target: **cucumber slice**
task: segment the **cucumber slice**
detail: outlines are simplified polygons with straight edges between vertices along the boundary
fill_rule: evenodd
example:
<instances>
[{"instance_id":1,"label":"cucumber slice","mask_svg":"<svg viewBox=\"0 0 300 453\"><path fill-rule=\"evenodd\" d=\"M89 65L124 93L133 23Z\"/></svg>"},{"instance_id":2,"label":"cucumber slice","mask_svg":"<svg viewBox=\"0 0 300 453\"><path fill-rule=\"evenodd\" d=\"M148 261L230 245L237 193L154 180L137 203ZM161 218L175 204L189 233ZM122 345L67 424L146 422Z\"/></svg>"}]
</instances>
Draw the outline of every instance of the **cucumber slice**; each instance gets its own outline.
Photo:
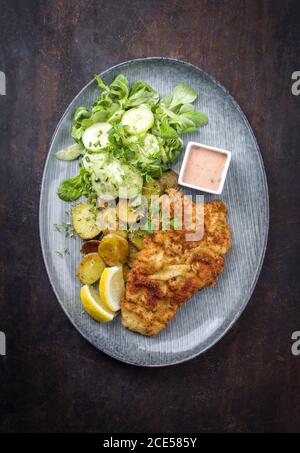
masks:
<instances>
[{"instance_id":1,"label":"cucumber slice","mask_svg":"<svg viewBox=\"0 0 300 453\"><path fill-rule=\"evenodd\" d=\"M125 112L120 123L124 126L126 126L128 133L132 135L138 135L146 133L154 124L154 116L151 110L145 105L141 105L141 106L137 108L133 108Z\"/></svg>"},{"instance_id":2,"label":"cucumber slice","mask_svg":"<svg viewBox=\"0 0 300 453\"><path fill-rule=\"evenodd\" d=\"M83 154L83 147L76 143L74 144L69 146L69 147L62 149L55 154L55 155L58 160L67 161L71 161L76 160L79 156Z\"/></svg>"},{"instance_id":3,"label":"cucumber slice","mask_svg":"<svg viewBox=\"0 0 300 453\"><path fill-rule=\"evenodd\" d=\"M86 169L91 175L92 184L99 198L104 199L115 198L119 197L122 192L122 198L134 198L141 193L143 184L143 177L135 168L121 162L107 153L103 152L104 153L90 154L83 158L83 164Z\"/></svg>"},{"instance_id":4,"label":"cucumber slice","mask_svg":"<svg viewBox=\"0 0 300 453\"><path fill-rule=\"evenodd\" d=\"M108 133L112 126L111 124L107 123L95 123L87 129L84 133L82 137L82 141L86 149L92 151L98 151L108 146L109 142Z\"/></svg>"},{"instance_id":5,"label":"cucumber slice","mask_svg":"<svg viewBox=\"0 0 300 453\"><path fill-rule=\"evenodd\" d=\"M126 193L128 199L132 199L135 198L141 194L143 185L143 178L140 173L131 167L127 166L128 165L124 165L122 166L124 174L123 179L121 186Z\"/></svg>"}]
</instances>

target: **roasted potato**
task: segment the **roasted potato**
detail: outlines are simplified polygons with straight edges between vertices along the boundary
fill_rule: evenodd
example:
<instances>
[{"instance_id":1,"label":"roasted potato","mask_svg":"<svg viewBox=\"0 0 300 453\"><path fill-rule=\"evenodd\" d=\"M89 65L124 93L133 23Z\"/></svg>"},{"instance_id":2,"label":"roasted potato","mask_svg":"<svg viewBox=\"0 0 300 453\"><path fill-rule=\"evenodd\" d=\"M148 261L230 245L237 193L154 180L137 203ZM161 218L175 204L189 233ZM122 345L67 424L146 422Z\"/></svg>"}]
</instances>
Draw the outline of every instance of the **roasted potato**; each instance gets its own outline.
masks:
<instances>
[{"instance_id":1,"label":"roasted potato","mask_svg":"<svg viewBox=\"0 0 300 453\"><path fill-rule=\"evenodd\" d=\"M161 190L161 193L165 193L168 190L172 188L177 188L178 186L178 177L177 173L172 170L170 170L165 172L164 172L160 178L159 177L159 182Z\"/></svg>"},{"instance_id":2,"label":"roasted potato","mask_svg":"<svg viewBox=\"0 0 300 453\"><path fill-rule=\"evenodd\" d=\"M153 196L157 195L158 196L162 195L163 191L162 193L161 188L159 180L154 180L150 182L145 182L144 184L142 193L145 197L150 198Z\"/></svg>"},{"instance_id":3,"label":"roasted potato","mask_svg":"<svg viewBox=\"0 0 300 453\"><path fill-rule=\"evenodd\" d=\"M118 218L117 213L117 209L115 208L110 207L98 215L98 219L103 227L103 231L104 235L111 234L111 233L116 234L126 239L127 239L128 233L127 234L127 229L119 229L121 228L121 224Z\"/></svg>"},{"instance_id":4,"label":"roasted potato","mask_svg":"<svg viewBox=\"0 0 300 453\"><path fill-rule=\"evenodd\" d=\"M114 230L118 229L118 220L116 208L110 207L109 207L104 210L100 212L99 213L97 217L97 223L100 229L104 231Z\"/></svg>"},{"instance_id":5,"label":"roasted potato","mask_svg":"<svg viewBox=\"0 0 300 453\"><path fill-rule=\"evenodd\" d=\"M82 245L81 252L85 255L92 253L98 253L98 249L100 242L99 240L91 240L87 241Z\"/></svg>"},{"instance_id":6,"label":"roasted potato","mask_svg":"<svg viewBox=\"0 0 300 453\"><path fill-rule=\"evenodd\" d=\"M132 268L137 257L138 252L139 252L137 248L131 243L129 243L129 254L128 258L127 263L130 268Z\"/></svg>"},{"instance_id":7,"label":"roasted potato","mask_svg":"<svg viewBox=\"0 0 300 453\"><path fill-rule=\"evenodd\" d=\"M94 283L100 279L101 275L105 268L105 264L101 258L98 253L91 253L84 256L79 265L77 271L77 276L83 285L90 285Z\"/></svg>"},{"instance_id":8,"label":"roasted potato","mask_svg":"<svg viewBox=\"0 0 300 453\"><path fill-rule=\"evenodd\" d=\"M128 232L125 230L108 230L104 231L104 233L105 235L110 234L115 234L120 236L125 239L127 239L128 235Z\"/></svg>"},{"instance_id":9,"label":"roasted potato","mask_svg":"<svg viewBox=\"0 0 300 453\"><path fill-rule=\"evenodd\" d=\"M75 232L80 238L85 239L92 239L100 234L100 229L95 225L96 220L96 216L92 208L89 204L79 204L72 210L72 221Z\"/></svg>"},{"instance_id":10,"label":"roasted potato","mask_svg":"<svg viewBox=\"0 0 300 453\"><path fill-rule=\"evenodd\" d=\"M144 208L140 207L134 207L130 205L127 200L121 200L118 204L117 209L118 217L121 222L125 224L129 224L130 225L138 222L142 217L144 212Z\"/></svg>"},{"instance_id":11,"label":"roasted potato","mask_svg":"<svg viewBox=\"0 0 300 453\"><path fill-rule=\"evenodd\" d=\"M120 263L125 263L128 257L129 251L128 241L124 238L114 233L111 233L105 236L104 236L99 245L98 252L100 256L108 266L114 266Z\"/></svg>"},{"instance_id":12,"label":"roasted potato","mask_svg":"<svg viewBox=\"0 0 300 453\"><path fill-rule=\"evenodd\" d=\"M123 275L125 283L128 281L128 278L130 270L129 266L126 264L124 264L123 267Z\"/></svg>"},{"instance_id":13,"label":"roasted potato","mask_svg":"<svg viewBox=\"0 0 300 453\"><path fill-rule=\"evenodd\" d=\"M139 232L135 233L134 232L129 234L129 239L132 244L139 250L142 250L144 247L144 238L138 233Z\"/></svg>"}]
</instances>

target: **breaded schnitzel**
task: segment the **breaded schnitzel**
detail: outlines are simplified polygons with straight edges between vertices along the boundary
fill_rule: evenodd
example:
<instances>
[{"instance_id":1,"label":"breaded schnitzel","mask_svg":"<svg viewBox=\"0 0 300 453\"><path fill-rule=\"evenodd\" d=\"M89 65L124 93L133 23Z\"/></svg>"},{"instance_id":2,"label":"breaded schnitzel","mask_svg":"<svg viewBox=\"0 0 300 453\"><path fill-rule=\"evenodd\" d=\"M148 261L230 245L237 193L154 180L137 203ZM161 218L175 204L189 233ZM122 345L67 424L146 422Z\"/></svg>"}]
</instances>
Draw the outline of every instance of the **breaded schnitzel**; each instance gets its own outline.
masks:
<instances>
[{"instance_id":1,"label":"breaded schnitzel","mask_svg":"<svg viewBox=\"0 0 300 453\"><path fill-rule=\"evenodd\" d=\"M155 335L168 325L175 315L178 308L185 302L191 298L194 293L208 286L215 286L218 277L224 269L224 258L231 246L231 233L227 221L227 209L222 201L214 201L204 204L204 234L201 240L190 241L186 239L186 230L157 231L144 239L144 248L138 255L135 263L129 275L125 295L121 304L122 324L131 330L147 336ZM195 215L195 207L193 203L193 215ZM172 189L168 194L176 192Z\"/></svg>"}]
</instances>

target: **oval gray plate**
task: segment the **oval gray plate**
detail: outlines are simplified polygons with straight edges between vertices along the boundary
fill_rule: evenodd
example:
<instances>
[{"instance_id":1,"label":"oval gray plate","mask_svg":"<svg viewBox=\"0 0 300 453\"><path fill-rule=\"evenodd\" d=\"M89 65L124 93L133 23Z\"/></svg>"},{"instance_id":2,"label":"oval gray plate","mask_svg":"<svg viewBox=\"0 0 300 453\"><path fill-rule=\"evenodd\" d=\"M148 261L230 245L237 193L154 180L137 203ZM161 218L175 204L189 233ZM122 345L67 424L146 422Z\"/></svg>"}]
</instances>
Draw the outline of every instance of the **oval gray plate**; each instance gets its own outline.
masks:
<instances>
[{"instance_id":1,"label":"oval gray plate","mask_svg":"<svg viewBox=\"0 0 300 453\"><path fill-rule=\"evenodd\" d=\"M61 181L76 174L78 170L78 162L66 163L57 161L54 156L56 151L72 142L70 138L73 111L77 106L93 104L98 92L97 85L93 80L82 90L69 106L59 124L53 138L45 166L40 198L40 235L45 264L54 291L67 316L82 335L97 348L115 358L131 364L143 366L161 366L179 363L192 358L203 352L220 340L238 318L248 303L257 281L261 268L267 242L268 228L268 192L264 167L257 143L248 122L236 102L222 86L201 70L185 62L164 58L147 58L123 63L104 72L101 77L109 84L120 71L132 82L138 79L145 80L163 95L173 90L177 83L185 82L198 92L197 108L209 116L209 124L198 132L184 137L185 144L192 140L232 151L232 160L222 196L229 210L229 220L233 234L233 246L226 259L225 272L220 276L216 288L209 288L196 294L191 301L181 308L169 326L156 337L148 338L131 332L122 327L119 316L109 324L98 324L83 312L79 297L80 285L75 276L77 266L80 260L80 239L66 239L63 234L53 231L53 224L60 224L67 219L66 211L71 207L57 198L56 191ZM67 246L71 254L62 259L56 252ZM173 167L179 172L182 157ZM206 200L219 197L205 196Z\"/></svg>"}]
</instances>

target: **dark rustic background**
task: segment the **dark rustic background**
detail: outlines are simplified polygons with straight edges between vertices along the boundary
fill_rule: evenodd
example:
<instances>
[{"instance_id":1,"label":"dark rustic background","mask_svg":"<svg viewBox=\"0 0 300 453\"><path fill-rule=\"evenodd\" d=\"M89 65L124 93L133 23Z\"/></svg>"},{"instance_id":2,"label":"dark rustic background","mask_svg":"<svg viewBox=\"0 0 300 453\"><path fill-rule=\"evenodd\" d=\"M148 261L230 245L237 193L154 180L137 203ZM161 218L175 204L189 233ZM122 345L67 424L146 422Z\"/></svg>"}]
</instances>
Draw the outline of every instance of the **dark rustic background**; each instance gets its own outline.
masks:
<instances>
[{"instance_id":1,"label":"dark rustic background","mask_svg":"<svg viewBox=\"0 0 300 453\"><path fill-rule=\"evenodd\" d=\"M102 0L0 1L0 69L7 75L7 96L0 96L0 328L7 334L7 358L0 357L0 431L5 432L77 432L209 432L300 431L300 358L291 355L291 332L300 329L299 271L299 131L300 98L291 95L291 73L300 69L300 1L231 0L227 1ZM41 256L38 227L38 203L43 166L52 134L62 114L74 96L95 74L121 61L144 56L168 56L186 60L200 67L222 82L237 99L250 121L260 145L266 169L270 192L270 233L267 253L261 277L247 310L231 332L212 350L188 363L161 369L141 369L119 363L93 348L74 329L62 311L51 289Z\"/></svg>"}]
</instances>

